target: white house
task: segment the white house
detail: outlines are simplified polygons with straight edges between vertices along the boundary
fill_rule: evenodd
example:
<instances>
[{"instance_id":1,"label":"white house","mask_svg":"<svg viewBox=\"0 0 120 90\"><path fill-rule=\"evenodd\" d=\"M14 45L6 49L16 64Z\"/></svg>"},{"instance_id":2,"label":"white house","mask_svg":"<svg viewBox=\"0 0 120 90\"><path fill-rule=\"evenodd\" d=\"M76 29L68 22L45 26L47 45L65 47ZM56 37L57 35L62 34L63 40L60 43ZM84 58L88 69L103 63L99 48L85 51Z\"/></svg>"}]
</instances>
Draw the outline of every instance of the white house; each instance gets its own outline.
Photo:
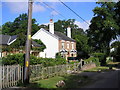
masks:
<instances>
[{"instance_id":1,"label":"white house","mask_svg":"<svg viewBox=\"0 0 120 90\"><path fill-rule=\"evenodd\" d=\"M64 53L64 57L76 57L76 42L75 40L71 38L71 29L69 26L67 29L67 36L60 32L54 31L54 23L52 19L50 21L49 27L49 31L42 28L32 36L32 39L36 39L41 40L46 46L46 50L45 48L44 52L40 52L40 57L46 58L44 57L51 58L55 58L56 53L60 52L63 53Z\"/></svg>"}]
</instances>

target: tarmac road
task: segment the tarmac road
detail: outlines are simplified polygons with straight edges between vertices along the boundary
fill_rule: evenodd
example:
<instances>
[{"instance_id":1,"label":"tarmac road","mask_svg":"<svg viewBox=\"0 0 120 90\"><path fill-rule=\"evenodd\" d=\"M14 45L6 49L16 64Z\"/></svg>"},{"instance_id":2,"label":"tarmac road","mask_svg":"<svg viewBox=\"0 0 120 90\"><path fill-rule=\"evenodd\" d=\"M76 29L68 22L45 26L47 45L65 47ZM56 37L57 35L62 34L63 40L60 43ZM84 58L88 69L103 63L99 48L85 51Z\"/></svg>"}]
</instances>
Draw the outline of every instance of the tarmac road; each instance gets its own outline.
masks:
<instances>
[{"instance_id":1,"label":"tarmac road","mask_svg":"<svg viewBox=\"0 0 120 90\"><path fill-rule=\"evenodd\" d=\"M119 90L120 90L120 69L117 70L108 72L102 72L98 74L97 74L93 72L86 72L86 74L84 72L83 75L87 75L88 76L92 78L93 82L87 85L88 86L81 87L84 88L119 88Z\"/></svg>"}]
</instances>

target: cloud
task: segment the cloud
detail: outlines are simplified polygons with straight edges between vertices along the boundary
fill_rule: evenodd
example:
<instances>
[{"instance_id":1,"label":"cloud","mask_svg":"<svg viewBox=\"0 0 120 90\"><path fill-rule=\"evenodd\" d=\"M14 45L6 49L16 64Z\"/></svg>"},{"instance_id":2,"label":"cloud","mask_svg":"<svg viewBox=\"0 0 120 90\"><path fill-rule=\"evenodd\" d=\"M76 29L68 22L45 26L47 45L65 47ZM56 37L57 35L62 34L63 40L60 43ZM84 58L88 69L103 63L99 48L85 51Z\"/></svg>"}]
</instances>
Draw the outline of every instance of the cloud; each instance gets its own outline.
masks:
<instances>
[{"instance_id":1,"label":"cloud","mask_svg":"<svg viewBox=\"0 0 120 90\"><path fill-rule=\"evenodd\" d=\"M85 32L87 28L88 30L89 26L87 23L83 22L75 21L75 24L79 26L78 27L83 29ZM88 20L87 21L90 25L90 20Z\"/></svg>"},{"instance_id":2,"label":"cloud","mask_svg":"<svg viewBox=\"0 0 120 90\"><path fill-rule=\"evenodd\" d=\"M34 3L33 6L33 12L39 12L47 10L42 6L39 4Z\"/></svg>"},{"instance_id":3,"label":"cloud","mask_svg":"<svg viewBox=\"0 0 120 90\"><path fill-rule=\"evenodd\" d=\"M55 16L59 14L57 13L59 12L53 11L52 10L51 15Z\"/></svg>"},{"instance_id":4,"label":"cloud","mask_svg":"<svg viewBox=\"0 0 120 90\"><path fill-rule=\"evenodd\" d=\"M7 5L11 12L14 13L23 13L28 12L28 3L26 2L8 2ZM39 12L47 10L46 9L38 3L34 3L33 6L33 13L35 12Z\"/></svg>"}]
</instances>

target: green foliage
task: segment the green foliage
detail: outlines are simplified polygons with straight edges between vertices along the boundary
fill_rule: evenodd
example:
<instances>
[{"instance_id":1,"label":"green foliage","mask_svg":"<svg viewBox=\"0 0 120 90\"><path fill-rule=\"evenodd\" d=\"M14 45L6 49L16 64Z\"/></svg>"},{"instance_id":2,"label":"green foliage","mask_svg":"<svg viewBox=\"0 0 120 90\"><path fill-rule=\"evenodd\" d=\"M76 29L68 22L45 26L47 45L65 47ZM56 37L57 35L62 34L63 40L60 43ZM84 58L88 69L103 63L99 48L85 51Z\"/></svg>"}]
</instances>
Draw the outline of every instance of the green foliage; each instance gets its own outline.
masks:
<instances>
[{"instance_id":1,"label":"green foliage","mask_svg":"<svg viewBox=\"0 0 120 90\"><path fill-rule=\"evenodd\" d=\"M110 55L114 57L116 60L113 61L120 61L120 41L114 41L116 42L112 43L111 48L115 48L114 49L113 53L112 51Z\"/></svg>"},{"instance_id":2,"label":"green foliage","mask_svg":"<svg viewBox=\"0 0 120 90\"><path fill-rule=\"evenodd\" d=\"M6 45L4 48L3 46L3 51L9 51L7 52L12 51L14 50L12 49L22 49L22 51L25 47L26 39L27 32L28 22L28 15L26 13L24 14L25 13L21 14L16 18L15 19L13 22L6 22L6 23L2 25L2 34L7 35L17 35L17 40L9 46L8 45L6 49ZM36 20L34 19L32 19L32 33L31 31L32 35L38 31L40 29L38 24L36 24ZM39 49L43 50L44 48L44 46Z\"/></svg>"},{"instance_id":3,"label":"green foliage","mask_svg":"<svg viewBox=\"0 0 120 90\"><path fill-rule=\"evenodd\" d=\"M62 58L55 58L57 59L49 58L38 58L34 56L31 55L30 58L30 65L41 64L46 67L49 66L59 65L62 64L66 64L66 60ZM7 57L3 57L2 60L2 64L4 65L8 65L19 64L23 66L24 62L25 55L21 53L19 54L8 55Z\"/></svg>"},{"instance_id":4,"label":"green foliage","mask_svg":"<svg viewBox=\"0 0 120 90\"><path fill-rule=\"evenodd\" d=\"M38 63L41 64L46 67L49 66L59 65L66 64L66 60L63 58L55 58L57 59L49 58L38 58Z\"/></svg>"},{"instance_id":5,"label":"green foliage","mask_svg":"<svg viewBox=\"0 0 120 90\"><path fill-rule=\"evenodd\" d=\"M106 60L107 65L108 63L113 61L112 57L107 57Z\"/></svg>"},{"instance_id":6,"label":"green foliage","mask_svg":"<svg viewBox=\"0 0 120 90\"><path fill-rule=\"evenodd\" d=\"M56 53L56 58L62 58L61 53Z\"/></svg>"},{"instance_id":7,"label":"green foliage","mask_svg":"<svg viewBox=\"0 0 120 90\"><path fill-rule=\"evenodd\" d=\"M15 18L16 19L12 22L6 22L6 23L2 25L2 34L11 35L17 35L21 33L24 33L22 34L27 35L27 31L28 21L28 15L26 13L24 14L25 13L21 14L20 13L19 17ZM32 19L32 35L38 31L39 29L39 27L37 23L36 25L36 20L34 19Z\"/></svg>"},{"instance_id":8,"label":"green foliage","mask_svg":"<svg viewBox=\"0 0 120 90\"><path fill-rule=\"evenodd\" d=\"M22 53L19 54L7 55L7 57L3 57L2 60L2 64L4 65L8 65L19 64L23 66L24 61L24 57Z\"/></svg>"},{"instance_id":9,"label":"green foliage","mask_svg":"<svg viewBox=\"0 0 120 90\"><path fill-rule=\"evenodd\" d=\"M42 41L40 40L35 39L32 41L34 41L38 44L42 46L38 47L32 47L32 50L43 51L46 47Z\"/></svg>"},{"instance_id":10,"label":"green foliage","mask_svg":"<svg viewBox=\"0 0 120 90\"><path fill-rule=\"evenodd\" d=\"M109 55L110 48L109 47L109 43L110 43L112 39L116 39L116 37L118 34L119 27L120 25L116 22L118 18L116 18L116 14L118 16L116 12L115 11L116 7L116 3L114 2L99 2L98 4L101 6L99 7L94 8L93 13L94 11L94 16L91 21L90 29L88 30L87 31L89 39L89 45L93 47L93 51L97 52L95 51L103 52Z\"/></svg>"},{"instance_id":11,"label":"green foliage","mask_svg":"<svg viewBox=\"0 0 120 90\"><path fill-rule=\"evenodd\" d=\"M105 65L106 63L106 54L104 53L92 53L91 55L96 58L99 58L99 60L101 63L101 65Z\"/></svg>"},{"instance_id":12,"label":"green foliage","mask_svg":"<svg viewBox=\"0 0 120 90\"><path fill-rule=\"evenodd\" d=\"M89 58L85 60L83 60L87 63L89 63L93 62L97 65L95 66L100 66L99 58L95 57L91 57Z\"/></svg>"}]
</instances>

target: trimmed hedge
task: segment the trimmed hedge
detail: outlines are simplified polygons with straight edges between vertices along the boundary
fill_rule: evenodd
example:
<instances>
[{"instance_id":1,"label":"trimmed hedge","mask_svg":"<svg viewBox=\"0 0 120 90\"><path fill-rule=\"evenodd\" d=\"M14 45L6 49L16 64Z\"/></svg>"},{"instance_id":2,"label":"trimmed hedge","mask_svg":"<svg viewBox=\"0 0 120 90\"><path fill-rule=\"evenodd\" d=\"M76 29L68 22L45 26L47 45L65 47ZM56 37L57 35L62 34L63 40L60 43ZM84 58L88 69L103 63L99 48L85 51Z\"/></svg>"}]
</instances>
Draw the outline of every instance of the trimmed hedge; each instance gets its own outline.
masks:
<instances>
[{"instance_id":1,"label":"trimmed hedge","mask_svg":"<svg viewBox=\"0 0 120 90\"><path fill-rule=\"evenodd\" d=\"M50 58L38 58L34 56L31 55L30 58L30 65L41 64L46 67L47 66L51 66L63 64L66 64L66 60L63 58L54 58L56 59ZM7 57L3 57L2 59L2 63L3 65L7 65L20 64L22 67L24 65L24 61L25 55L21 53L19 54L8 55Z\"/></svg>"},{"instance_id":2,"label":"trimmed hedge","mask_svg":"<svg viewBox=\"0 0 120 90\"><path fill-rule=\"evenodd\" d=\"M93 57L91 57L89 58L85 60L84 59L85 63L89 63L93 62L97 65L95 66L100 66L99 58Z\"/></svg>"}]
</instances>

